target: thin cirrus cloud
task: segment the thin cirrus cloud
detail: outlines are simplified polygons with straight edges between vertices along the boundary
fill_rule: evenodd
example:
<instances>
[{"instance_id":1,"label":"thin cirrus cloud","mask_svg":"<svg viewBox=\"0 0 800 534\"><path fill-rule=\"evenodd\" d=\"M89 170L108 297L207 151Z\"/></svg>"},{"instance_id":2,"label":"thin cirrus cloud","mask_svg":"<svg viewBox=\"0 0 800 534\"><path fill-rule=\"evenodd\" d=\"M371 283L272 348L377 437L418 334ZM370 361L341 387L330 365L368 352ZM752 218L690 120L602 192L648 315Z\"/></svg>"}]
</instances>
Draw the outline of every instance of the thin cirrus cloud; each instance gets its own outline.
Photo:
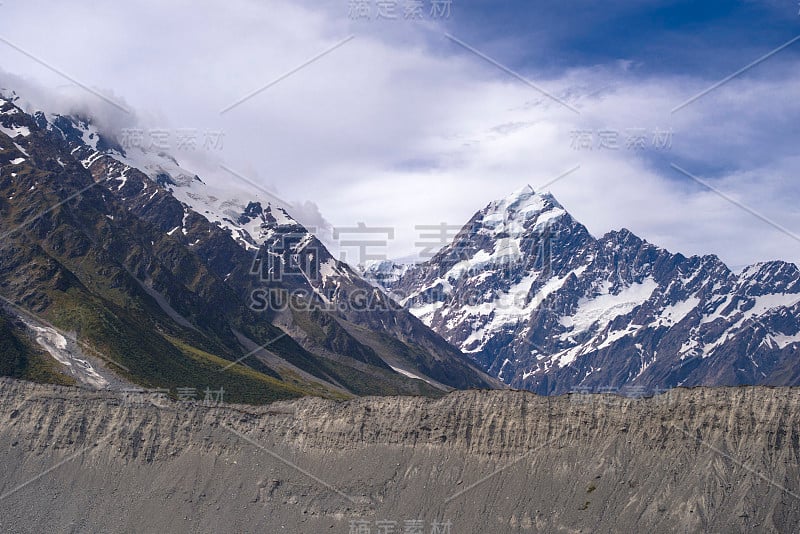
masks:
<instances>
[{"instance_id":1,"label":"thin cirrus cloud","mask_svg":"<svg viewBox=\"0 0 800 534\"><path fill-rule=\"evenodd\" d=\"M215 164L220 161L297 204L298 217L316 228L352 227L359 223L396 229L385 253L403 257L419 251L417 225L464 224L477 209L527 183L536 187L579 165L578 170L548 186L562 204L596 236L624 226L654 243L685 254L715 253L733 267L769 259L800 260L800 243L732 202L730 198L800 234L797 181L792 131L798 117L798 78L794 50L774 56L673 114L672 109L722 78L717 69L681 71L673 60L655 69L651 59L634 54L629 58L593 53L570 65L555 65L551 58L565 38L562 24L549 37L546 23L527 32L548 46L548 57L538 62L531 50L507 45L532 41L522 32L501 39L502 27L477 32L467 4L460 15L455 1L451 19L368 21L350 19L347 1L314 5L282 1L263 3L238 0L223 11L206 2L100 4L36 2L3 6L0 36L84 83L122 100L134 113L109 112L107 103L72 86L57 74L6 46L0 46L0 58L5 70L46 88L41 94L69 95L69 107L92 108L110 132L127 126L215 129L225 131L225 148L216 154L180 153L176 156L217 186L242 187ZM728 52L724 64L743 66L770 49L762 36ZM446 32L534 83L532 87L445 36ZM711 182L728 200L674 170L674 164ZM617 148L596 146L601 132L617 132ZM647 137L645 147L625 147L633 131ZM350 36L355 36L320 59L279 79ZM670 132L668 146L652 146L656 132ZM46 33L32 32L26 23L34 14ZM276 80L281 80L221 114L223 109ZM18 76L4 75L3 85L24 85ZM577 47L563 44L566 57L579 57ZM565 100L580 113L561 105L550 96ZM591 149L576 140L590 135ZM776 33L775 47L785 35Z\"/></svg>"}]
</instances>

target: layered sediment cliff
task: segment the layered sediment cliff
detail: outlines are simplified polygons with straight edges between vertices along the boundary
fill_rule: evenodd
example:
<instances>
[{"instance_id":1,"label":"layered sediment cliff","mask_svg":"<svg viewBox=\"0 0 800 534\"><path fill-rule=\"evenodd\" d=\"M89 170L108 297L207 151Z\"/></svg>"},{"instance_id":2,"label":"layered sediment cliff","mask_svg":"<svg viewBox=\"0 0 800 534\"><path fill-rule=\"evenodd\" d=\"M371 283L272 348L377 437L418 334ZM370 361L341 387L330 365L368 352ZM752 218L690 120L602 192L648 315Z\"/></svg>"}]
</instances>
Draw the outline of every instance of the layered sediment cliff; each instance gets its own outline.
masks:
<instances>
[{"instance_id":1,"label":"layered sediment cliff","mask_svg":"<svg viewBox=\"0 0 800 534\"><path fill-rule=\"evenodd\" d=\"M211 532L244 531L275 532L388 532L420 527L422 532L599 532L638 531L665 532L727 531L797 532L800 521L800 390L789 388L731 388L676 390L648 399L588 395L543 397L517 391L459 391L437 400L414 397L370 397L338 402L309 398L257 408L231 405L209 406L166 399L1 380L0 389L0 530L12 532L160 531Z\"/></svg>"}]
</instances>

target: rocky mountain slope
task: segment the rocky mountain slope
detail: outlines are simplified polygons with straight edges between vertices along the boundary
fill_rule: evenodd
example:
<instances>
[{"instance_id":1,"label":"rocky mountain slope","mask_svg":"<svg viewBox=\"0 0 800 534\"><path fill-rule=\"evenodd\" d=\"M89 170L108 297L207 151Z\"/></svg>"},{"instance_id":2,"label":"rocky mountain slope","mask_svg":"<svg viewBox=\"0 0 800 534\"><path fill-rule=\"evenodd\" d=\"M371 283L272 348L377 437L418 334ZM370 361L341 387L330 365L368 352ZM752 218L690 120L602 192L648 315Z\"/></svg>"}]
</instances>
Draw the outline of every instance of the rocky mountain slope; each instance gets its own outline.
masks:
<instances>
[{"instance_id":1,"label":"rocky mountain slope","mask_svg":"<svg viewBox=\"0 0 800 534\"><path fill-rule=\"evenodd\" d=\"M345 266L333 260L323 246L283 210L251 202L232 220L229 213L200 213L173 193L186 176L172 176L167 169L147 167L148 174L132 166L120 145L102 136L86 118L24 113L10 98L0 100L0 293L3 315L11 320L15 337L33 342L19 344L26 356L7 366L13 376L59 381L58 375L104 387L116 381L96 378L110 372L123 381L172 392L184 387L224 389L235 401L262 402L311 394L338 397L360 394L408 393L438 395L453 388L491 387L497 383L478 370L456 349ZM263 294L275 297L282 306L263 306ZM34 357L37 350L56 358L57 364ZM203 180L189 180L195 192ZM66 372L80 367L91 372ZM241 226L226 226L235 219ZM80 355L70 350L81 345ZM161 153L156 160L170 160Z\"/></svg>"},{"instance_id":2,"label":"rocky mountain slope","mask_svg":"<svg viewBox=\"0 0 800 534\"><path fill-rule=\"evenodd\" d=\"M113 392L96 392L1 379L0 384L0 528L6 532L74 532L78 531L179 532L253 531L302 533L347 532L394 523L396 531L421 525L425 534L450 522L450 533L513 532L796 532L800 521L800 395L796 389L753 387L674 390L654 398L636 399L610 395L539 396L521 391L456 392L437 400L407 397L360 398L341 403L308 398L261 407L209 406L152 398L135 401Z\"/></svg>"},{"instance_id":3,"label":"rocky mountain slope","mask_svg":"<svg viewBox=\"0 0 800 534\"><path fill-rule=\"evenodd\" d=\"M795 264L776 261L752 265L739 274L731 272L716 256L689 257L671 253L639 238L627 230L615 231L596 239L549 194L538 194L527 187L478 211L453 240L429 261L407 268L378 263L366 275L387 288L416 315L454 345L469 353L488 373L513 386L545 394L568 392L574 390L640 392L683 385L800 384L800 272Z\"/></svg>"}]
</instances>

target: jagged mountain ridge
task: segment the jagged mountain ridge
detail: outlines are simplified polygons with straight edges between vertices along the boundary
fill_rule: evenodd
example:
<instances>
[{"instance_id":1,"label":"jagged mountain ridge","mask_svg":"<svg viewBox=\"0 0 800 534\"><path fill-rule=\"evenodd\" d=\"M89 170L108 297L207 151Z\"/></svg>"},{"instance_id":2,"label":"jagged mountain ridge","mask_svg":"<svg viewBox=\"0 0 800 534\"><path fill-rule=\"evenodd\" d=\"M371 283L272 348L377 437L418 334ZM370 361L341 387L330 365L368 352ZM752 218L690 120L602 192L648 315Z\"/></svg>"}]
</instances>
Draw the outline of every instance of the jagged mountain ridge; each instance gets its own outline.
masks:
<instances>
[{"instance_id":1,"label":"jagged mountain ridge","mask_svg":"<svg viewBox=\"0 0 800 534\"><path fill-rule=\"evenodd\" d=\"M387 303L385 313L394 328L376 331L354 314L350 320L335 309L302 307L281 311L257 310L250 304L254 289L265 287L284 293L292 289L286 281L266 279L254 274L254 252L283 260L266 241L284 232L312 236L279 208L246 205L235 217L200 214L174 194L185 177L173 177L160 168L151 176L128 164L119 144L106 140L86 119L25 113L7 99L0 104L4 204L4 228L12 230L11 238L4 245L3 296L12 304L43 315L61 330L53 335L83 337L86 324L61 306L62 292L74 291L82 295L77 303L71 294L68 304L82 310L80 302L93 302L92 313L118 323L129 347L135 338L144 338L134 363L149 361L146 370L134 369L126 378L152 386L160 386L159 377L180 372L154 371L200 349L204 358L234 360L254 350L247 363L266 377L295 384L281 395L371 393L433 393L455 387L490 387L494 383L474 367L457 351L401 307ZM340 266L331 284L363 286L383 295L355 274ZM111 346L99 345L129 363L130 357L103 325L92 342L105 338ZM39 274L13 270L13 266L35 267L39 259L56 264L56 271ZM342 308L347 308L346 294L330 292ZM308 301L320 296L308 283ZM238 221L244 234L223 224ZM170 336L146 336L150 328ZM56 198L31 198L30 191ZM27 222L24 216L45 213ZM203 185L201 180L192 178L191 185ZM272 339L268 349L256 349ZM250 228L261 232L253 238ZM15 314L13 306L5 312Z\"/></svg>"},{"instance_id":2,"label":"jagged mountain ridge","mask_svg":"<svg viewBox=\"0 0 800 534\"><path fill-rule=\"evenodd\" d=\"M797 364L800 344L800 273L796 265L778 261L756 264L735 275L715 256L690 257L674 254L640 239L628 230L612 231L597 240L549 194L537 194L528 186L476 213L449 245L428 261L405 269L394 276L391 265L373 266L370 275L437 332L475 359L488 373L513 386L545 394L562 393L578 389L638 392L681 385L800 384L800 368Z\"/></svg>"},{"instance_id":3,"label":"jagged mountain ridge","mask_svg":"<svg viewBox=\"0 0 800 534\"><path fill-rule=\"evenodd\" d=\"M436 387L497 387L500 383L489 380L455 349L421 323L418 319L363 279L345 263L334 259L324 244L288 213L284 207L250 201L245 202L235 199L226 199L218 189L208 189L202 180L180 168L171 157L146 155L134 159L111 150L106 160L114 170L121 172L115 161L130 169L130 162L148 160L143 166L151 179L166 181L171 195L180 201L185 211L202 212L202 217L231 235L242 250L252 253L248 261L253 265L245 277L242 270L225 273L224 266L216 271L235 287L248 288L248 304L256 308L264 303L263 284L271 285L270 291L285 292L284 301L299 295L302 300L309 300L312 305L301 305L299 309L263 310L274 323L297 338L306 349L340 360L342 354L379 367L389 368L405 376L420 379ZM204 244L202 234L191 245L214 266L221 263L214 250ZM241 267L247 260L237 249L235 261L227 257L227 261ZM166 232L186 235L182 222ZM323 325L324 333L315 328L308 330L309 321ZM84 145L80 150L92 157L93 152ZM113 172L99 164L99 172Z\"/></svg>"}]
</instances>

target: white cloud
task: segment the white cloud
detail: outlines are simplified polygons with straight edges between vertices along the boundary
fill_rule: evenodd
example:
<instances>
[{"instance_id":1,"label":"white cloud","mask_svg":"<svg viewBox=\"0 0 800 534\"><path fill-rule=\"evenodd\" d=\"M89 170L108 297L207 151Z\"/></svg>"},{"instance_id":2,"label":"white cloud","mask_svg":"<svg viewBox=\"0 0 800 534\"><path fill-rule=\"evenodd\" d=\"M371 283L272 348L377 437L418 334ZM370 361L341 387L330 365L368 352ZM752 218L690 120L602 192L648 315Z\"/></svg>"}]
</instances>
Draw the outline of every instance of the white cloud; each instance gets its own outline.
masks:
<instances>
[{"instance_id":1,"label":"white cloud","mask_svg":"<svg viewBox=\"0 0 800 534\"><path fill-rule=\"evenodd\" d=\"M403 20L357 24L347 18L347 2L329 2L321 8L285 0L263 3L239 0L223 8L207 2L101 4L37 2L4 6L4 37L92 87L105 87L137 112L135 119L153 127L220 129L225 132L225 148L220 154L182 154L212 182L231 185L234 179L214 166L216 157L282 197L300 202L298 217L316 224L394 226L397 230L389 252L398 257L417 250L415 224L465 223L475 210L528 182L535 187L580 164L581 169L549 187L566 208L596 235L624 226L655 243L686 254L715 253L733 265L775 258L800 260L800 244L669 167L672 161L703 177L751 208L800 233L795 157L787 133L797 121L799 76L764 63L754 75L735 80L673 115L670 110L714 81L677 77L642 78L629 62L563 72L559 78L539 79L534 66L524 71L538 84L582 109L578 116L452 42L431 21L415 24ZM54 89L68 82L1 43L0 56L7 71L27 74ZM674 137L670 150L625 150L624 139L628 128L673 129ZM575 150L571 143L572 131L618 130L622 147L617 150ZM223 115L219 111L353 34L356 38ZM32 34L24 22L35 14L39 25L49 31ZM104 111L109 106L88 93L82 101ZM106 111L112 128L129 120Z\"/></svg>"}]
</instances>

